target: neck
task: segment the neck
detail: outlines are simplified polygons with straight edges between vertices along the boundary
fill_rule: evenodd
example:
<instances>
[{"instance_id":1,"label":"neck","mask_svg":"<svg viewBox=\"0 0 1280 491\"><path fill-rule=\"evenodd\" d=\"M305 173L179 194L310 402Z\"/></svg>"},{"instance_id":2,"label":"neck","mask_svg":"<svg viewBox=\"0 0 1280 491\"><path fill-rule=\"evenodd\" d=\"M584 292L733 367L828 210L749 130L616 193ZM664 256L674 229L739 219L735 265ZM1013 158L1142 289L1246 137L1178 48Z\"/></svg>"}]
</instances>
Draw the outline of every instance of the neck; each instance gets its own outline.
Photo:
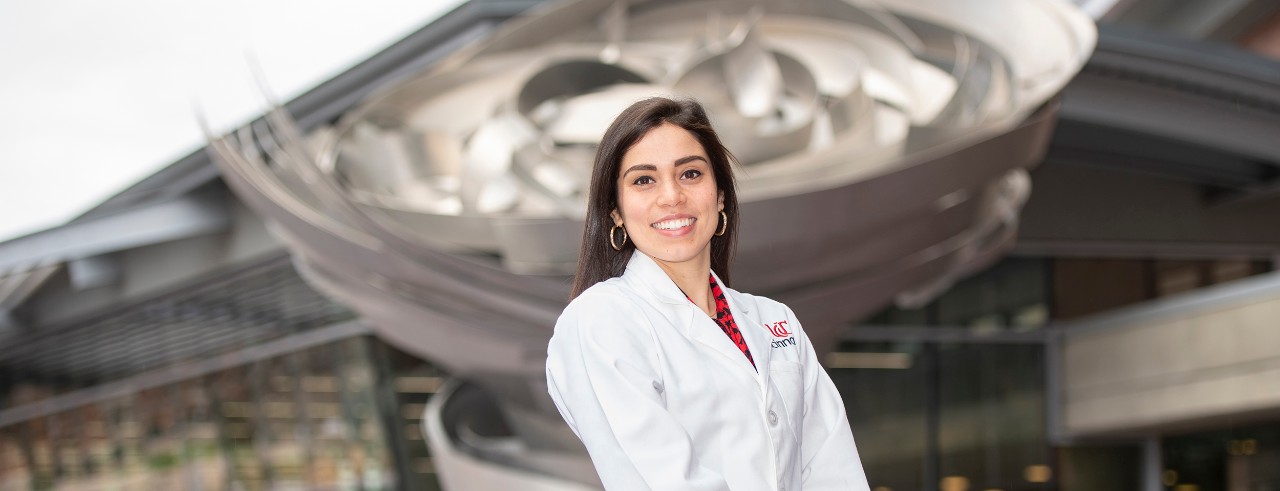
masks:
<instances>
[{"instance_id":1,"label":"neck","mask_svg":"<svg viewBox=\"0 0 1280 491\"><path fill-rule=\"evenodd\" d=\"M678 263L667 262L650 256L667 275L703 312L715 316L715 303L712 297L709 283L710 267L709 253L697 259Z\"/></svg>"}]
</instances>

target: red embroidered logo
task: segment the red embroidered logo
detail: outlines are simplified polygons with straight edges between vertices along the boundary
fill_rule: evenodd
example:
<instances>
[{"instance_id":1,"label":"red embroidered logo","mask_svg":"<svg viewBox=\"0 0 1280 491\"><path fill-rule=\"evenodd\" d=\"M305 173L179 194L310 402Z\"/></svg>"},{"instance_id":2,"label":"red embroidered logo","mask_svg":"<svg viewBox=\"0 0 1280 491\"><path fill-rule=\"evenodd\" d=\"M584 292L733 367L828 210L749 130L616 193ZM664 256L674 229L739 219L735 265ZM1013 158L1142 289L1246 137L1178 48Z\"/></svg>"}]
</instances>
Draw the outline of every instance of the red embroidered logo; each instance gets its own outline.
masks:
<instances>
[{"instance_id":1,"label":"red embroidered logo","mask_svg":"<svg viewBox=\"0 0 1280 491\"><path fill-rule=\"evenodd\" d=\"M765 324L765 326L775 337L782 338L789 337L792 333L787 328L787 321L780 321L772 324Z\"/></svg>"}]
</instances>

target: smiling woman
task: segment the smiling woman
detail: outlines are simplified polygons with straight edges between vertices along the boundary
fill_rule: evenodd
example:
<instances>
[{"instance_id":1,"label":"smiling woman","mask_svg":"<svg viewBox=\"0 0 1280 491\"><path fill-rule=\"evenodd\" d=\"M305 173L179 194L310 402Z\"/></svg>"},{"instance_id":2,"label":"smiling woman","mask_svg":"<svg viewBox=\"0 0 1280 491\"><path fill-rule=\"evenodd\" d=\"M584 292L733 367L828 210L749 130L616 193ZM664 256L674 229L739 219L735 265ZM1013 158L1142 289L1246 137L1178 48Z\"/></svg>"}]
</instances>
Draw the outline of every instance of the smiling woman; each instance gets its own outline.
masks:
<instances>
[{"instance_id":1,"label":"smiling woman","mask_svg":"<svg viewBox=\"0 0 1280 491\"><path fill-rule=\"evenodd\" d=\"M720 274L728 286L736 234L738 204L732 169L734 159L712 128L702 107L693 101L675 101L664 98L651 98L634 104L618 116L602 138L593 166L587 215L580 258L571 297L576 297L596 283L622 274L633 250L642 243L646 246L673 247L676 242L654 242L658 222L678 218L703 220L700 244L707 249L710 268ZM711 214L724 216L669 216L672 208L688 214L696 202L674 203L670 200L701 199L709 189L714 202ZM692 260L694 251L684 251L677 262ZM664 260L677 260L677 256L650 250ZM681 236L691 231L688 225L678 228ZM676 223L663 223L666 233ZM694 244L692 237L685 244ZM641 235L628 241L633 234Z\"/></svg>"},{"instance_id":2,"label":"smiling woman","mask_svg":"<svg viewBox=\"0 0 1280 491\"><path fill-rule=\"evenodd\" d=\"M692 133L676 125L664 123L647 133L624 154L622 162L623 174L617 181L618 195L617 207L610 213L615 228L622 227L637 248L649 255L705 312L712 313L713 301L708 295L709 290L704 273L710 269L709 245L715 232L721 228L720 215L724 207L723 192L718 191L714 178L715 174L701 146ZM686 272L696 274L692 277L683 276Z\"/></svg>"},{"instance_id":3,"label":"smiling woman","mask_svg":"<svg viewBox=\"0 0 1280 491\"><path fill-rule=\"evenodd\" d=\"M729 154L697 102L650 98L626 108L607 129L595 158L585 231L572 300L558 320L548 348L547 375L549 392L563 418L584 443L606 489L771 490L869 490L839 393L818 361L810 341L789 307L774 301L729 289L727 276L736 237L738 207Z\"/></svg>"}]
</instances>

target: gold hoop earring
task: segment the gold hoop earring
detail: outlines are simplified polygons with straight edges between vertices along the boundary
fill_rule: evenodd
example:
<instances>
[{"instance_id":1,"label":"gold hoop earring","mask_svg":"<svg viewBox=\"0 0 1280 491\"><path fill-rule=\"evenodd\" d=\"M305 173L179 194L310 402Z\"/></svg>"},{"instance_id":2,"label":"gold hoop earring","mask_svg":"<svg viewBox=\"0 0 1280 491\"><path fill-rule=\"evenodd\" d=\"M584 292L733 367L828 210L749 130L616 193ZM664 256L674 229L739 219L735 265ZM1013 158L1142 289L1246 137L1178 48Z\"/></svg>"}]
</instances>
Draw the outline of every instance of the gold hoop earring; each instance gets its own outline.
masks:
<instances>
[{"instance_id":1,"label":"gold hoop earring","mask_svg":"<svg viewBox=\"0 0 1280 491\"><path fill-rule=\"evenodd\" d=\"M720 211L720 216L722 221L721 225L719 229L715 234L715 236L723 236L727 231L728 221L727 216L724 211Z\"/></svg>"},{"instance_id":2,"label":"gold hoop earring","mask_svg":"<svg viewBox=\"0 0 1280 491\"><path fill-rule=\"evenodd\" d=\"M616 225L610 229L609 240L610 244L615 251L621 251L626 244L628 236L625 228L618 225ZM618 244L615 240L616 231L621 228L622 230L622 243Z\"/></svg>"}]
</instances>

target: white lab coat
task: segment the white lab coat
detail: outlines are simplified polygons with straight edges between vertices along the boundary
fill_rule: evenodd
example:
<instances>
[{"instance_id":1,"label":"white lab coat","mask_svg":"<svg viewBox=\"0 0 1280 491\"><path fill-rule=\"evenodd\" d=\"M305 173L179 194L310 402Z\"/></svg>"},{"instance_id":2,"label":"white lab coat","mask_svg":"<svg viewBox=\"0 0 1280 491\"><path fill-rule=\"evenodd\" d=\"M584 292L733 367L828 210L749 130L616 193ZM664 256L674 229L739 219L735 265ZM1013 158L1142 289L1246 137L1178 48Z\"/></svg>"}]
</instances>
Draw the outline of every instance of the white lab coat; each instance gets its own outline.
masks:
<instances>
[{"instance_id":1,"label":"white lab coat","mask_svg":"<svg viewBox=\"0 0 1280 491\"><path fill-rule=\"evenodd\" d=\"M784 304L728 289L717 277L757 366L757 370L712 319L691 302L651 258L636 251L622 276L594 285L569 304L558 320L548 348L547 373L549 392L564 419L583 442L607 490L773 490L869 490L840 395L822 366L794 314Z\"/></svg>"}]
</instances>

